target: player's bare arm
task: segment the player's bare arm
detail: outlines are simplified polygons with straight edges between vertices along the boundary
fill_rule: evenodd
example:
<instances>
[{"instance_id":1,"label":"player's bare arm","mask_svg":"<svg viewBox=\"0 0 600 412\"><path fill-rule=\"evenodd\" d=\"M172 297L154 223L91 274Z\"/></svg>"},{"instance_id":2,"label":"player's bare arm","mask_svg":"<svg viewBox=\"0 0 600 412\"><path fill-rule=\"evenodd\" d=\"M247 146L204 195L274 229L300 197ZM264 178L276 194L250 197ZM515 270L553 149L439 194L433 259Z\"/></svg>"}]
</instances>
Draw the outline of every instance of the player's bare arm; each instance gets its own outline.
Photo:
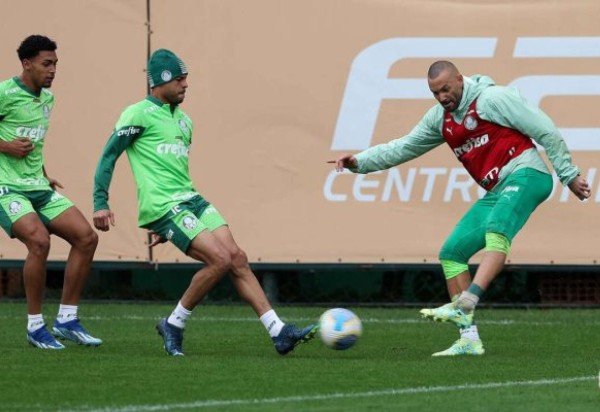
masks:
<instances>
[{"instance_id":1,"label":"player's bare arm","mask_svg":"<svg viewBox=\"0 0 600 412\"><path fill-rule=\"evenodd\" d=\"M351 169L349 168L354 168L358 167L358 163L354 155L350 154L346 154L335 160L326 161L328 163L335 164L335 171L342 172L346 168Z\"/></svg>"},{"instance_id":2,"label":"player's bare arm","mask_svg":"<svg viewBox=\"0 0 600 412\"><path fill-rule=\"evenodd\" d=\"M108 231L110 228L110 226L115 226L115 219L114 214L111 210L107 209L102 209L94 212L93 217L93 223L96 229L103 231Z\"/></svg>"},{"instance_id":3,"label":"player's bare arm","mask_svg":"<svg viewBox=\"0 0 600 412\"><path fill-rule=\"evenodd\" d=\"M42 170L44 175L48 181L50 186L53 190L56 190L58 188L64 188L62 184L57 180L53 178L49 177L46 171L44 166L43 165Z\"/></svg>"},{"instance_id":4,"label":"player's bare arm","mask_svg":"<svg viewBox=\"0 0 600 412\"><path fill-rule=\"evenodd\" d=\"M34 149L34 145L29 138L21 137L8 142L0 140L0 152L5 153L11 156L18 158L23 158L27 156Z\"/></svg>"}]
</instances>

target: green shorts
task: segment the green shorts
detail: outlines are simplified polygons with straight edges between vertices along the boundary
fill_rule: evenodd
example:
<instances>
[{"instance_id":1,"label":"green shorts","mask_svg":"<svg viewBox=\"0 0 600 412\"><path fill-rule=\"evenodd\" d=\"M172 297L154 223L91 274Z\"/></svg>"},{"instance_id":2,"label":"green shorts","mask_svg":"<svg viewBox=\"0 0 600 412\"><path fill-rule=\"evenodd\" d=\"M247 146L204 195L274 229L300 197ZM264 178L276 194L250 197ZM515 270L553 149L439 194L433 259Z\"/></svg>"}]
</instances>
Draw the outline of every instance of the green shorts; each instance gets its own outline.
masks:
<instances>
[{"instance_id":1,"label":"green shorts","mask_svg":"<svg viewBox=\"0 0 600 412\"><path fill-rule=\"evenodd\" d=\"M526 222L534 210L549 197L552 191L553 184L552 177L548 174L529 168L523 168L512 173L472 206L458 223L440 250L439 259L463 263L467 263L474 254L485 247L485 233L495 233L503 235L511 241Z\"/></svg>"},{"instance_id":2,"label":"green shorts","mask_svg":"<svg viewBox=\"0 0 600 412\"><path fill-rule=\"evenodd\" d=\"M166 215L155 221L143 226L143 227L153 231L162 237L172 242L177 248L186 253L192 241L198 234L204 230L213 231L219 227L228 225L221 214L211 204L201 197L195 197L179 204L171 209Z\"/></svg>"},{"instance_id":3,"label":"green shorts","mask_svg":"<svg viewBox=\"0 0 600 412\"><path fill-rule=\"evenodd\" d=\"M36 213L44 225L46 225L62 213L74 205L71 201L59 193L53 190L31 191L16 191L3 187L0 190L0 225L10 237L14 237L12 233L12 227L15 222L28 213Z\"/></svg>"}]
</instances>

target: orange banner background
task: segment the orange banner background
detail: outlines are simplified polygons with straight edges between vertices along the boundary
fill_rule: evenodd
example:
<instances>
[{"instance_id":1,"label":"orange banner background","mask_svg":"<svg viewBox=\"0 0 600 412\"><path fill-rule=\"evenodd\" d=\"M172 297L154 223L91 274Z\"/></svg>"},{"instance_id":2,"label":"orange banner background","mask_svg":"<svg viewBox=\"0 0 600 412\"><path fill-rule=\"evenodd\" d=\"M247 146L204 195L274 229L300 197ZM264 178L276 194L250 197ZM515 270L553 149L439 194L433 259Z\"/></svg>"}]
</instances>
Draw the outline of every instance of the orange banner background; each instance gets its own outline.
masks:
<instances>
[{"instance_id":1,"label":"orange banner background","mask_svg":"<svg viewBox=\"0 0 600 412\"><path fill-rule=\"evenodd\" d=\"M433 263L445 237L478 195L475 185L469 185L452 153L445 146L390 171L365 176L331 173L332 167L324 162L352 149L335 150L334 137L337 128L348 132L339 140L346 145L351 140L363 148L406 134L435 102L427 93L425 73L432 60L452 59L465 75L480 73L492 76L500 85L515 82L530 98L543 91L539 103L560 128L579 129L582 137L573 148L573 159L592 183L593 198L582 204L571 195L563 199L560 185L550 200L542 205L513 243L510 263L596 264L596 243L600 227L597 167L600 138L593 130L600 128L598 83L600 46L599 3L595 1L403 1L385 0L321 1L151 0L151 49L162 47L174 50L190 69L188 95L183 107L195 123L194 143L190 155L191 173L199 191L221 211L252 262L300 262ZM0 79L21 73L15 51L20 41L35 30L58 41L59 70L53 87L56 103L46 144L46 169L66 186L63 191L91 220L93 176L98 157L123 107L143 98L146 91L144 68L147 54L146 1L113 1L39 0L11 4L11 14L28 17L27 27L19 20L6 20L0 29L2 37ZM111 189L111 203L118 223L109 233L101 233L97 261L147 261L146 233L136 227L136 191L125 155L119 161ZM0 258L24 259L25 246L0 234ZM169 244L153 251L157 263L191 261ZM50 260L65 260L69 247L56 237L53 242ZM371 110L375 110L375 121L368 133L356 132ZM534 84L532 76L541 76L543 87ZM344 120L342 113L349 107L350 121ZM572 92L557 89L569 83ZM408 189L409 176L414 176L413 185ZM393 82L413 79L414 84ZM368 100L379 93L380 100Z\"/></svg>"}]
</instances>

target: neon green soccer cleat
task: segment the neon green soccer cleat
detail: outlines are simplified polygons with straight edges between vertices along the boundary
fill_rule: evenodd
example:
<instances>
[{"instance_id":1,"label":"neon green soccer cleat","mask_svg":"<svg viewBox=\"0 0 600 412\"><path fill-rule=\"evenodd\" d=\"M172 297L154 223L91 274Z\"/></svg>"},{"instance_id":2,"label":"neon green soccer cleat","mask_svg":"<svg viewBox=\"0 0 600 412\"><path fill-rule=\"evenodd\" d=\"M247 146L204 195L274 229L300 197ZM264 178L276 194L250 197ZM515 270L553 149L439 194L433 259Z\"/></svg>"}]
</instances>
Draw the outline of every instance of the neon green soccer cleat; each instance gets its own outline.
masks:
<instances>
[{"instance_id":1,"label":"neon green soccer cleat","mask_svg":"<svg viewBox=\"0 0 600 412\"><path fill-rule=\"evenodd\" d=\"M471 326L473 322L473 312L467 313L463 312L457 305L456 302L452 302L437 308L431 309L422 309L420 312L423 317L434 321L451 322L461 328L463 328Z\"/></svg>"},{"instance_id":2,"label":"neon green soccer cleat","mask_svg":"<svg viewBox=\"0 0 600 412\"><path fill-rule=\"evenodd\" d=\"M466 338L460 338L450 347L448 349L432 354L433 357L451 356L470 355L483 355L485 351L481 340L473 340Z\"/></svg>"}]
</instances>

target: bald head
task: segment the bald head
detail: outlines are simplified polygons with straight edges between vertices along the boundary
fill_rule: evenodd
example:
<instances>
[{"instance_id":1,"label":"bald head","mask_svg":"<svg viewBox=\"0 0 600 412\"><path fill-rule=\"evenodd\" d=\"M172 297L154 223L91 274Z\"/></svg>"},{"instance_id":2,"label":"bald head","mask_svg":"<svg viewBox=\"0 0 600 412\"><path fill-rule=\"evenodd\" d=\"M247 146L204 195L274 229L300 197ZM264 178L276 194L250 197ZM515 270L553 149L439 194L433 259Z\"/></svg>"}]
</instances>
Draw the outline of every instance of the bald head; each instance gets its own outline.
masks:
<instances>
[{"instance_id":1,"label":"bald head","mask_svg":"<svg viewBox=\"0 0 600 412\"><path fill-rule=\"evenodd\" d=\"M438 102L443 106L445 110L451 112L457 109L462 99L463 87L463 78L454 64L448 61L437 61L430 66L428 73L428 84L431 91Z\"/></svg>"},{"instance_id":2,"label":"bald head","mask_svg":"<svg viewBox=\"0 0 600 412\"><path fill-rule=\"evenodd\" d=\"M453 63L449 61L436 61L429 67L428 74L428 79L435 79L442 73L447 71L451 75L456 75L460 73Z\"/></svg>"}]
</instances>

